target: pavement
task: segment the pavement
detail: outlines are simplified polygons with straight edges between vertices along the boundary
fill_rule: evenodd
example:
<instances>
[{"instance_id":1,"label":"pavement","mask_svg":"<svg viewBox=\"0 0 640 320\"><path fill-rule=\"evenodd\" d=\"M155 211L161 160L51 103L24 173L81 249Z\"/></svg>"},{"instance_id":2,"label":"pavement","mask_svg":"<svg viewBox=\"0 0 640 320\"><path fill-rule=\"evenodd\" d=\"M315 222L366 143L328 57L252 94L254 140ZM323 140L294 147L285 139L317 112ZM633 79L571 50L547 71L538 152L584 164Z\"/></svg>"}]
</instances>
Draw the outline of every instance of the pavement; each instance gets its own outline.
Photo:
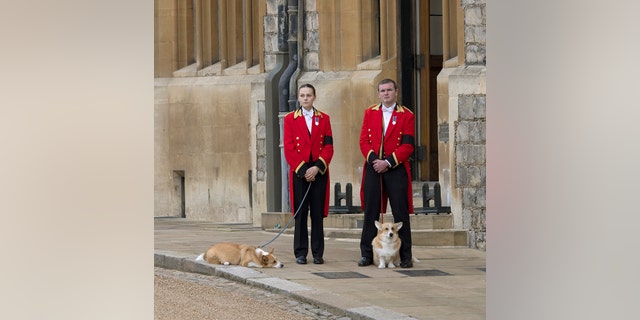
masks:
<instances>
[{"instance_id":1,"label":"pavement","mask_svg":"<svg viewBox=\"0 0 640 320\"><path fill-rule=\"evenodd\" d=\"M285 233L273 240L278 235L246 224L222 224L178 218L154 218L154 263L156 267L217 276L259 287L306 302L353 319L415 319L464 320L486 319L486 252L468 248L412 246L413 256L420 260L411 268L378 269L374 264L363 268L356 265L360 257L359 240L325 238L324 264L318 265L312 263L313 257L308 256L309 265L297 265L293 253L293 236ZM265 249L275 249L274 253L284 264L284 268L249 268L238 266L226 266L195 262L195 258L212 245L225 241L261 246L269 242Z\"/></svg>"}]
</instances>

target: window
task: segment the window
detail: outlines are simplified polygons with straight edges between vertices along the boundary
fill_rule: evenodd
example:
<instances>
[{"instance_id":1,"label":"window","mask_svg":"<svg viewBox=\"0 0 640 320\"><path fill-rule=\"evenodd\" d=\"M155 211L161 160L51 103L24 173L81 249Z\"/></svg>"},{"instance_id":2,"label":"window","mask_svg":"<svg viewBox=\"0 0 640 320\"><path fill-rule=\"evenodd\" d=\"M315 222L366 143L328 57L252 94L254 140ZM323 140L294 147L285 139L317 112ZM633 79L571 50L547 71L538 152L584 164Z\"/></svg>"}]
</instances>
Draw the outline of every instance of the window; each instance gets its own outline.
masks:
<instances>
[{"instance_id":1,"label":"window","mask_svg":"<svg viewBox=\"0 0 640 320\"><path fill-rule=\"evenodd\" d=\"M366 0L362 2L362 39L363 45L362 60L364 61L380 55L380 5L379 0Z\"/></svg>"},{"instance_id":2,"label":"window","mask_svg":"<svg viewBox=\"0 0 640 320\"><path fill-rule=\"evenodd\" d=\"M459 52L459 48L463 48L462 42L463 24L463 15L459 0L442 0L443 45L442 52L445 63L444 67L451 67L464 64L464 52Z\"/></svg>"},{"instance_id":3,"label":"window","mask_svg":"<svg viewBox=\"0 0 640 320\"><path fill-rule=\"evenodd\" d=\"M176 27L177 45L176 51L177 68L179 69L187 66L195 62L194 39L195 34L194 25L194 10L193 1L177 1L177 23Z\"/></svg>"},{"instance_id":4,"label":"window","mask_svg":"<svg viewBox=\"0 0 640 320\"><path fill-rule=\"evenodd\" d=\"M176 52L177 68L181 69L195 64L196 71L218 64L221 70L246 61L246 69L261 63L260 54L262 46L262 19L261 12L266 11L266 6L259 1L247 0L178 0L177 5L177 48Z\"/></svg>"}]
</instances>

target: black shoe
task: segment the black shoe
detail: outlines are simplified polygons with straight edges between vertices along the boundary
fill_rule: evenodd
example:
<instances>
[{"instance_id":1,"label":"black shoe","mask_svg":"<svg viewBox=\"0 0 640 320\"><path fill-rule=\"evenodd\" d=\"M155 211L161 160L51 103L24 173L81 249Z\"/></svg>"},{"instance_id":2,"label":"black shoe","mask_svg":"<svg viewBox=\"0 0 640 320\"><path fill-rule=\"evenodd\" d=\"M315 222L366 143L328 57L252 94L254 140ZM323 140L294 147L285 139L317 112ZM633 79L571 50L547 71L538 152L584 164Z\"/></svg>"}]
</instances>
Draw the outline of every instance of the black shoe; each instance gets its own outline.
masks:
<instances>
[{"instance_id":1,"label":"black shoe","mask_svg":"<svg viewBox=\"0 0 640 320\"><path fill-rule=\"evenodd\" d=\"M321 257L315 257L313 263L316 264L323 264L324 262L323 258Z\"/></svg>"},{"instance_id":2,"label":"black shoe","mask_svg":"<svg viewBox=\"0 0 640 320\"><path fill-rule=\"evenodd\" d=\"M413 263L412 260L404 260L406 261L402 261L400 265L401 268L411 268L413 267Z\"/></svg>"},{"instance_id":3,"label":"black shoe","mask_svg":"<svg viewBox=\"0 0 640 320\"><path fill-rule=\"evenodd\" d=\"M358 265L358 266L363 267L363 266L367 266L372 264L372 259L367 257L363 257L359 260Z\"/></svg>"},{"instance_id":4,"label":"black shoe","mask_svg":"<svg viewBox=\"0 0 640 320\"><path fill-rule=\"evenodd\" d=\"M300 256L301 257L297 257L296 262L298 264L307 264L307 260L306 257Z\"/></svg>"}]
</instances>

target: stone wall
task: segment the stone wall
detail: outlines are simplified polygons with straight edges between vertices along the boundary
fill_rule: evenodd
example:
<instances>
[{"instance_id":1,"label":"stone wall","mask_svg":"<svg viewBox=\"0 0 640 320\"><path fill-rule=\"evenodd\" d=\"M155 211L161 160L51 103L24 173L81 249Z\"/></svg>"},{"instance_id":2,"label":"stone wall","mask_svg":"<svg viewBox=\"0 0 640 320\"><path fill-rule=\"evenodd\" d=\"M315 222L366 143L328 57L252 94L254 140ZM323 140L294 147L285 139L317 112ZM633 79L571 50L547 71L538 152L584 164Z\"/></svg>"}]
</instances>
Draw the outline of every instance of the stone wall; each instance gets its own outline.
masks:
<instances>
[{"instance_id":1,"label":"stone wall","mask_svg":"<svg viewBox=\"0 0 640 320\"><path fill-rule=\"evenodd\" d=\"M316 7L316 0L306 0L304 9L305 13L305 23L304 46L303 61L305 70L311 71L315 71L319 70L319 24L318 13Z\"/></svg>"},{"instance_id":2,"label":"stone wall","mask_svg":"<svg viewBox=\"0 0 640 320\"><path fill-rule=\"evenodd\" d=\"M156 78L156 160L155 187L156 197L155 216L175 216L180 198L176 172L182 173L184 178L185 217L193 219L217 222L229 222L248 223L254 221L254 211L260 213L266 209L259 200L261 189L253 183L260 175L253 169L257 167L257 144L260 101L264 101L264 77L261 75L180 77L168 79Z\"/></svg>"},{"instance_id":3,"label":"stone wall","mask_svg":"<svg viewBox=\"0 0 640 320\"><path fill-rule=\"evenodd\" d=\"M464 12L464 32L465 54L465 65L486 65L486 4L485 0L462 0L461 4Z\"/></svg>"},{"instance_id":4,"label":"stone wall","mask_svg":"<svg viewBox=\"0 0 640 320\"><path fill-rule=\"evenodd\" d=\"M304 5L304 23L303 46L302 56L305 71L319 71L319 22L317 9L315 0L300 0L300 3ZM267 12L264 19L265 63L265 72L273 70L276 64L276 57L278 50L278 6L286 5L286 1L280 0L266 0Z\"/></svg>"},{"instance_id":5,"label":"stone wall","mask_svg":"<svg viewBox=\"0 0 640 320\"><path fill-rule=\"evenodd\" d=\"M486 249L486 129L486 95L480 94L469 94L458 96L458 119L455 124L455 147L456 187L461 190L462 210L461 214L463 226L469 229L469 240L472 247L480 249Z\"/></svg>"},{"instance_id":6,"label":"stone wall","mask_svg":"<svg viewBox=\"0 0 640 320\"><path fill-rule=\"evenodd\" d=\"M267 11L264 20L264 42L265 72L268 72L274 69L276 65L276 54L278 51L278 3L283 1L275 0L267 0Z\"/></svg>"},{"instance_id":7,"label":"stone wall","mask_svg":"<svg viewBox=\"0 0 640 320\"><path fill-rule=\"evenodd\" d=\"M486 89L477 92L459 94L457 108L457 120L455 124L455 184L460 193L462 225L469 230L469 246L486 251ZM462 0L461 4L464 14L464 28L465 66L476 66L480 72L476 82L486 83L486 0Z\"/></svg>"}]
</instances>

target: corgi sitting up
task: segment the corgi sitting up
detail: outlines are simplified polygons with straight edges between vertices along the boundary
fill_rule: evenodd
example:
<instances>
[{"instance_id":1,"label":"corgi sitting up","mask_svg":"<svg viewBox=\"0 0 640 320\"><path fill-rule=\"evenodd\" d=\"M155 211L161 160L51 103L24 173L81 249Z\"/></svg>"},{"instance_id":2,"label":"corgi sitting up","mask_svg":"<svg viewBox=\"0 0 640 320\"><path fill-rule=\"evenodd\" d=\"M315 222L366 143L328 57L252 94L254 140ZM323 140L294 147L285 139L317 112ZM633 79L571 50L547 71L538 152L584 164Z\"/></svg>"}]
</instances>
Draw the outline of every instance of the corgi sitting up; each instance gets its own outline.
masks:
<instances>
[{"instance_id":1,"label":"corgi sitting up","mask_svg":"<svg viewBox=\"0 0 640 320\"><path fill-rule=\"evenodd\" d=\"M385 223L380 223L379 221L375 221L375 225L378 230L377 236L372 241L374 263L378 265L378 268L394 268L401 263L400 262L399 250L401 246L401 241L398 235L398 230L402 227L403 223L402 222L394 223L389 222Z\"/></svg>"}]
</instances>

